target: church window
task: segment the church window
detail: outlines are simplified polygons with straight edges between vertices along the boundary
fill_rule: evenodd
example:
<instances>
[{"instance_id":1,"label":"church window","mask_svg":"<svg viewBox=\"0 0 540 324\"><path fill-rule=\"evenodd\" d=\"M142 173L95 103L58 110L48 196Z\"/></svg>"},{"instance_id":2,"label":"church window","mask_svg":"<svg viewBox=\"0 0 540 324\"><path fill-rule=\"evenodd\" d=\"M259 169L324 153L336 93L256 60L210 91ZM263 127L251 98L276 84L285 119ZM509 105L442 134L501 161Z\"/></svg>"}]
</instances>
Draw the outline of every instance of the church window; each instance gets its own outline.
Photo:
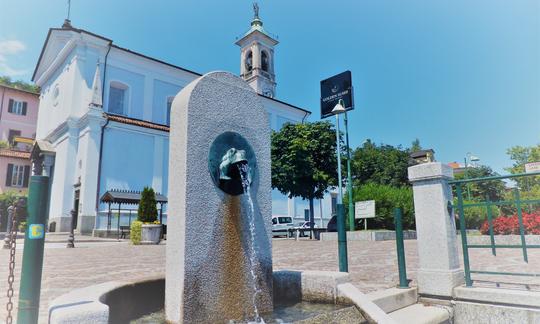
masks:
<instances>
[{"instance_id":1,"label":"church window","mask_svg":"<svg viewBox=\"0 0 540 324\"><path fill-rule=\"evenodd\" d=\"M249 52L246 55L245 63L245 67L248 72L252 70L253 66L253 55L251 51L247 51Z\"/></svg>"},{"instance_id":2,"label":"church window","mask_svg":"<svg viewBox=\"0 0 540 324\"><path fill-rule=\"evenodd\" d=\"M267 51L262 51L261 54L262 70L268 72L269 66L269 58L267 53L265 52Z\"/></svg>"},{"instance_id":3,"label":"church window","mask_svg":"<svg viewBox=\"0 0 540 324\"><path fill-rule=\"evenodd\" d=\"M127 92L128 88L127 86L117 82L113 82L110 86L109 96L108 109L109 112L115 114L124 115L126 114L126 110Z\"/></svg>"},{"instance_id":4,"label":"church window","mask_svg":"<svg viewBox=\"0 0 540 324\"><path fill-rule=\"evenodd\" d=\"M170 125L170 121L171 111L172 103L174 99L174 97L168 97L167 99L167 103L166 120L166 125Z\"/></svg>"}]
</instances>

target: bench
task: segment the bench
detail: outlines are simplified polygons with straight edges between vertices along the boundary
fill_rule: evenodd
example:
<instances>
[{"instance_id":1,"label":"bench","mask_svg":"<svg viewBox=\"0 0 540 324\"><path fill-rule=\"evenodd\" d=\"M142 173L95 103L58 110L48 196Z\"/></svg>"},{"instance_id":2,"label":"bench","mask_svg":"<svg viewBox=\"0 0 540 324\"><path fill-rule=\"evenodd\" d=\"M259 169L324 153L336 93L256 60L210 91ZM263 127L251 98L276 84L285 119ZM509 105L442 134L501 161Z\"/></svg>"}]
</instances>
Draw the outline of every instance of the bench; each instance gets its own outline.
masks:
<instances>
[{"instance_id":1,"label":"bench","mask_svg":"<svg viewBox=\"0 0 540 324\"><path fill-rule=\"evenodd\" d=\"M120 238L124 238L124 239L126 238L126 234L130 234L130 226L120 226Z\"/></svg>"},{"instance_id":2,"label":"bench","mask_svg":"<svg viewBox=\"0 0 540 324\"><path fill-rule=\"evenodd\" d=\"M291 228L287 229L288 233L288 237L290 238L294 237L296 240L300 236L308 236L311 231L310 227L306 228L294 227L295 228ZM325 228L313 228L313 238L316 240L320 240L320 234L321 232L325 232L328 230ZM307 231L308 235L305 235Z\"/></svg>"}]
</instances>

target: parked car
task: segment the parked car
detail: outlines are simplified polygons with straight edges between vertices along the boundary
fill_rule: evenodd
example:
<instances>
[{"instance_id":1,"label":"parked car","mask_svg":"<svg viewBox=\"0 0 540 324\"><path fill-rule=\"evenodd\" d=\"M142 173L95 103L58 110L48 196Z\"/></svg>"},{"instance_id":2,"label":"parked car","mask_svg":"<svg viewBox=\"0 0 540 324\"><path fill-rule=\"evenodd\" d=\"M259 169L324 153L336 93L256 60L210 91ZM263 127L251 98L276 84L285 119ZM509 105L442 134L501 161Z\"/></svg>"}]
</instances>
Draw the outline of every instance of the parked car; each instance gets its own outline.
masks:
<instances>
[{"instance_id":1,"label":"parked car","mask_svg":"<svg viewBox=\"0 0 540 324\"><path fill-rule=\"evenodd\" d=\"M311 226L312 222L308 221L305 221L299 224L300 229L301 228L311 228ZM318 225L314 222L313 221L313 226L314 228L318 228Z\"/></svg>"},{"instance_id":2,"label":"parked car","mask_svg":"<svg viewBox=\"0 0 540 324\"><path fill-rule=\"evenodd\" d=\"M293 221L292 217L286 216L272 216L272 228L273 236L287 236L288 234L288 229L294 227Z\"/></svg>"}]
</instances>

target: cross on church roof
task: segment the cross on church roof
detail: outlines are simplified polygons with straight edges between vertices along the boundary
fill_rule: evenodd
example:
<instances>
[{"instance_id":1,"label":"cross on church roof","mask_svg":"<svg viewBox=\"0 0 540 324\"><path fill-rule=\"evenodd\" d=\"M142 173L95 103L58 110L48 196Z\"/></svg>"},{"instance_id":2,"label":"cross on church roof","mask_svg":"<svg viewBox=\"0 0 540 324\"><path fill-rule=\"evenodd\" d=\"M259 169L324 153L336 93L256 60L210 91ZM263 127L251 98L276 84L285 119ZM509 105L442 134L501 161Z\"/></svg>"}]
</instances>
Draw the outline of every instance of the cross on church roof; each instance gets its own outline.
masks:
<instances>
[{"instance_id":1,"label":"cross on church roof","mask_svg":"<svg viewBox=\"0 0 540 324\"><path fill-rule=\"evenodd\" d=\"M67 3L67 15L62 26L62 28L72 28L72 27L71 23L70 18L71 0L68 0Z\"/></svg>"}]
</instances>

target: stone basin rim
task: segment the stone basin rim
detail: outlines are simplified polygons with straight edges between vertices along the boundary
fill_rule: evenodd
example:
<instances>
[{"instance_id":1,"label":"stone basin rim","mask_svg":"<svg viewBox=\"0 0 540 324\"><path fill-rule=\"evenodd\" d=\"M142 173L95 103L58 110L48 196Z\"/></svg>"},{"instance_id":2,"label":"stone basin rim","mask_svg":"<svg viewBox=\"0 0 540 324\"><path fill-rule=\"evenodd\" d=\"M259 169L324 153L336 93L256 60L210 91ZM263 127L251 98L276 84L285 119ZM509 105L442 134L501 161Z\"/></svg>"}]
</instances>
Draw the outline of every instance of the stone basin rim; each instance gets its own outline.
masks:
<instances>
[{"instance_id":1,"label":"stone basin rim","mask_svg":"<svg viewBox=\"0 0 540 324\"><path fill-rule=\"evenodd\" d=\"M120 296L122 291L132 293L146 284L145 295L148 289L155 289L154 293L163 294L163 299L160 303L162 309L164 300L165 276L161 275L138 280L124 281L112 281L73 290L53 300L48 308L49 323L73 323L78 322L109 323L112 317L121 312L114 307L126 307L125 298L119 302L114 300ZM339 286L353 287L349 282L349 273L322 271L278 270L273 272L274 296L283 300L293 300L324 303L354 305L363 313L362 308L354 299L346 298L341 292ZM139 304L131 305L128 309L139 309ZM363 294L358 289L357 294ZM137 297L132 297L135 302Z\"/></svg>"}]
</instances>

